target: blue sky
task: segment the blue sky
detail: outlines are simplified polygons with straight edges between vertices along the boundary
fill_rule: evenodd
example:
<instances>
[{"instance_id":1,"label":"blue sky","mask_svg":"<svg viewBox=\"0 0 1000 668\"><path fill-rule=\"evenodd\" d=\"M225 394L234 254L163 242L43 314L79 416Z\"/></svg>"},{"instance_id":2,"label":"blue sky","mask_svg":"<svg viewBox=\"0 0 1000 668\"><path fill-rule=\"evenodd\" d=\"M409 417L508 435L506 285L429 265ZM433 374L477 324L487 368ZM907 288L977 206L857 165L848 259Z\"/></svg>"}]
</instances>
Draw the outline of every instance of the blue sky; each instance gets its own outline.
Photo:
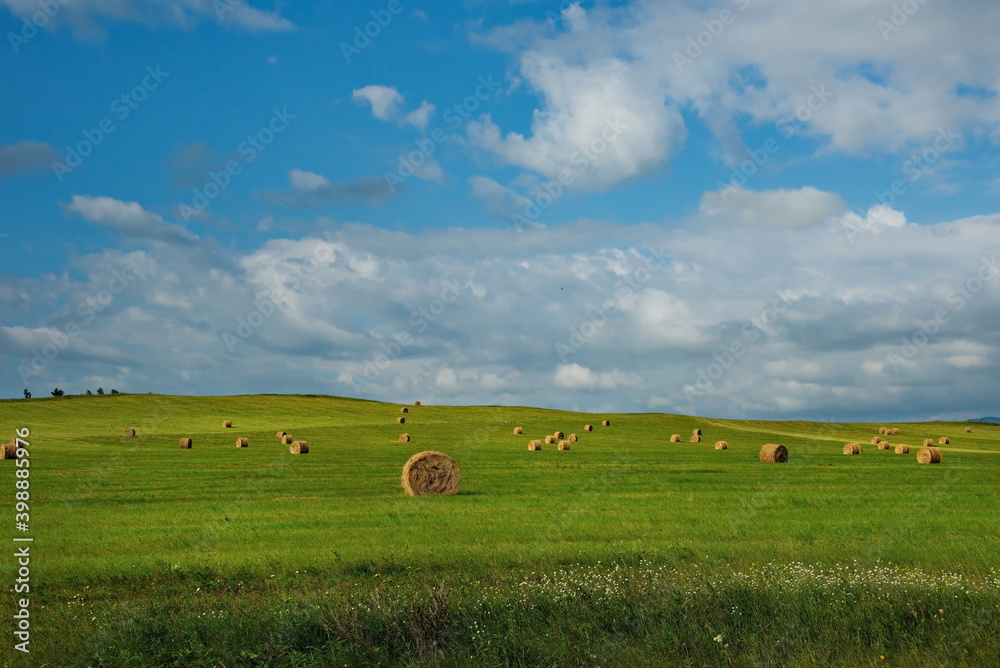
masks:
<instances>
[{"instance_id":1,"label":"blue sky","mask_svg":"<svg viewBox=\"0 0 1000 668\"><path fill-rule=\"evenodd\" d=\"M1000 10L986 1L949 5L858 1L801 6L791 0L696 2L411 2L271 4L197 0L182 3L3 0L0 17L3 98L0 107L0 288L3 396L98 387L178 393L319 392L402 401L414 396L447 403L517 403L589 410L667 411L736 417L916 419L996 414L998 288L989 260L997 247L1000 200L997 153ZM116 270L135 277L108 291ZM760 321L780 293L774 324ZM419 163L390 189L402 163ZM941 308L948 322L927 325Z\"/></svg>"}]
</instances>

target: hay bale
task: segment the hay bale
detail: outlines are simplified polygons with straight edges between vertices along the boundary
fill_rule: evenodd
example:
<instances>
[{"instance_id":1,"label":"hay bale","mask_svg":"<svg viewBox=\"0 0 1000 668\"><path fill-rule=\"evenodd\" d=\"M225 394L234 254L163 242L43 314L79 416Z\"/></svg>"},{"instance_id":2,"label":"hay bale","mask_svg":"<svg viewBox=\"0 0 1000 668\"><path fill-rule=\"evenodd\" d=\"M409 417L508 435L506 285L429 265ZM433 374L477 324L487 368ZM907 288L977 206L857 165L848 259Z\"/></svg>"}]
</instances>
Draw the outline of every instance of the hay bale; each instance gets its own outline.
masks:
<instances>
[{"instance_id":1,"label":"hay bale","mask_svg":"<svg viewBox=\"0 0 1000 668\"><path fill-rule=\"evenodd\" d=\"M678 434L672 434L670 438L670 442L675 443L680 443L681 441L681 436Z\"/></svg>"},{"instance_id":2,"label":"hay bale","mask_svg":"<svg viewBox=\"0 0 1000 668\"><path fill-rule=\"evenodd\" d=\"M862 445L858 442L846 444L843 449L843 454L848 455L859 455L863 453Z\"/></svg>"},{"instance_id":3,"label":"hay bale","mask_svg":"<svg viewBox=\"0 0 1000 668\"><path fill-rule=\"evenodd\" d=\"M592 427L594 426L589 424L584 426L584 431L587 432L592 432L594 428Z\"/></svg>"},{"instance_id":4,"label":"hay bale","mask_svg":"<svg viewBox=\"0 0 1000 668\"><path fill-rule=\"evenodd\" d=\"M283 441L284 437L288 434L284 431L277 431L275 435L277 440L279 441Z\"/></svg>"},{"instance_id":5,"label":"hay bale","mask_svg":"<svg viewBox=\"0 0 1000 668\"><path fill-rule=\"evenodd\" d=\"M778 444L765 444L760 451L760 461L766 463L785 463L788 459L788 453L785 446Z\"/></svg>"},{"instance_id":6,"label":"hay bale","mask_svg":"<svg viewBox=\"0 0 1000 668\"><path fill-rule=\"evenodd\" d=\"M578 438L577 434L573 433L568 435L567 440L571 442L578 442Z\"/></svg>"},{"instance_id":7,"label":"hay bale","mask_svg":"<svg viewBox=\"0 0 1000 668\"><path fill-rule=\"evenodd\" d=\"M547 444L552 444L554 443L556 439L552 435L549 435L545 436L544 441Z\"/></svg>"},{"instance_id":8,"label":"hay bale","mask_svg":"<svg viewBox=\"0 0 1000 668\"><path fill-rule=\"evenodd\" d=\"M542 440L530 440L528 446L528 451L538 451L542 449Z\"/></svg>"},{"instance_id":9,"label":"hay bale","mask_svg":"<svg viewBox=\"0 0 1000 668\"><path fill-rule=\"evenodd\" d=\"M455 461L445 454L434 451L426 451L414 455L407 461L403 468L402 479L402 486L408 495L455 494L459 490L460 476L460 471Z\"/></svg>"},{"instance_id":10,"label":"hay bale","mask_svg":"<svg viewBox=\"0 0 1000 668\"><path fill-rule=\"evenodd\" d=\"M967 433L972 433L972 428L968 426L967 425L964 429L964 432Z\"/></svg>"},{"instance_id":11,"label":"hay bale","mask_svg":"<svg viewBox=\"0 0 1000 668\"><path fill-rule=\"evenodd\" d=\"M724 441L718 441L714 446L716 450L724 450L728 449L728 442Z\"/></svg>"},{"instance_id":12,"label":"hay bale","mask_svg":"<svg viewBox=\"0 0 1000 668\"><path fill-rule=\"evenodd\" d=\"M415 401L414 404L415 407L418 407L422 405L420 401Z\"/></svg>"},{"instance_id":13,"label":"hay bale","mask_svg":"<svg viewBox=\"0 0 1000 668\"><path fill-rule=\"evenodd\" d=\"M908 445L904 444L897 444L894 450L895 454L909 454L910 449Z\"/></svg>"},{"instance_id":14,"label":"hay bale","mask_svg":"<svg viewBox=\"0 0 1000 668\"><path fill-rule=\"evenodd\" d=\"M941 437L938 442L943 445L944 444L950 444L950 439L947 437Z\"/></svg>"},{"instance_id":15,"label":"hay bale","mask_svg":"<svg viewBox=\"0 0 1000 668\"><path fill-rule=\"evenodd\" d=\"M9 459L16 459L16 453L17 447L16 442L12 441L12 442L5 443L0 446L0 459L8 460Z\"/></svg>"},{"instance_id":16,"label":"hay bale","mask_svg":"<svg viewBox=\"0 0 1000 668\"><path fill-rule=\"evenodd\" d=\"M556 431L553 435L553 436L556 440L560 440L565 438L565 437L564 433L560 431Z\"/></svg>"},{"instance_id":17,"label":"hay bale","mask_svg":"<svg viewBox=\"0 0 1000 668\"><path fill-rule=\"evenodd\" d=\"M249 443L248 438L244 437L236 438L236 447L241 448L248 447Z\"/></svg>"},{"instance_id":18,"label":"hay bale","mask_svg":"<svg viewBox=\"0 0 1000 668\"><path fill-rule=\"evenodd\" d=\"M304 441L293 441L290 445L289 450L290 454L309 454L309 447L308 442Z\"/></svg>"},{"instance_id":19,"label":"hay bale","mask_svg":"<svg viewBox=\"0 0 1000 668\"><path fill-rule=\"evenodd\" d=\"M690 438L690 442L694 443L701 442L701 436L700 436L696 434L692 434Z\"/></svg>"},{"instance_id":20,"label":"hay bale","mask_svg":"<svg viewBox=\"0 0 1000 668\"><path fill-rule=\"evenodd\" d=\"M514 435L522 435L523 433L523 428L521 427L515 427L513 431Z\"/></svg>"},{"instance_id":21,"label":"hay bale","mask_svg":"<svg viewBox=\"0 0 1000 668\"><path fill-rule=\"evenodd\" d=\"M223 428L232 428L232 421L230 420L224 420L223 423Z\"/></svg>"},{"instance_id":22,"label":"hay bale","mask_svg":"<svg viewBox=\"0 0 1000 668\"><path fill-rule=\"evenodd\" d=\"M887 430L887 428L885 427L879 427L878 432L881 434L886 434Z\"/></svg>"},{"instance_id":23,"label":"hay bale","mask_svg":"<svg viewBox=\"0 0 1000 668\"><path fill-rule=\"evenodd\" d=\"M611 423L609 422L611 421L606 419L602 421L602 426L608 427Z\"/></svg>"},{"instance_id":24,"label":"hay bale","mask_svg":"<svg viewBox=\"0 0 1000 668\"><path fill-rule=\"evenodd\" d=\"M401 407L400 412L406 414L404 413L408 413L408 408L406 407Z\"/></svg>"},{"instance_id":25,"label":"hay bale","mask_svg":"<svg viewBox=\"0 0 1000 668\"><path fill-rule=\"evenodd\" d=\"M411 438L409 434L407 433L402 433L404 434L400 434L398 438L398 442L405 443L410 442Z\"/></svg>"},{"instance_id":26,"label":"hay bale","mask_svg":"<svg viewBox=\"0 0 1000 668\"><path fill-rule=\"evenodd\" d=\"M702 435L702 430L699 428L695 428L694 430L693 428L692 434L700 436Z\"/></svg>"},{"instance_id":27,"label":"hay bale","mask_svg":"<svg viewBox=\"0 0 1000 668\"><path fill-rule=\"evenodd\" d=\"M405 419L404 417L398 417L395 421L399 424L404 424L406 420Z\"/></svg>"},{"instance_id":28,"label":"hay bale","mask_svg":"<svg viewBox=\"0 0 1000 668\"><path fill-rule=\"evenodd\" d=\"M293 437L289 434L285 434L285 435L282 439L282 443L288 445L290 445L294 441Z\"/></svg>"},{"instance_id":29,"label":"hay bale","mask_svg":"<svg viewBox=\"0 0 1000 668\"><path fill-rule=\"evenodd\" d=\"M879 450L887 450L891 448L892 447L889 442L885 441L879 441L881 442L877 446Z\"/></svg>"},{"instance_id":30,"label":"hay bale","mask_svg":"<svg viewBox=\"0 0 1000 668\"><path fill-rule=\"evenodd\" d=\"M923 443L924 447L928 447L936 445L935 444L933 439L924 439Z\"/></svg>"},{"instance_id":31,"label":"hay bale","mask_svg":"<svg viewBox=\"0 0 1000 668\"><path fill-rule=\"evenodd\" d=\"M570 441L566 440L560 440L557 446L558 450L562 451L571 449L571 445Z\"/></svg>"},{"instance_id":32,"label":"hay bale","mask_svg":"<svg viewBox=\"0 0 1000 668\"><path fill-rule=\"evenodd\" d=\"M191 449L193 445L193 442L191 438L181 438L179 441L179 447L183 449Z\"/></svg>"},{"instance_id":33,"label":"hay bale","mask_svg":"<svg viewBox=\"0 0 1000 668\"><path fill-rule=\"evenodd\" d=\"M123 433L124 438L125 437L135 437L136 435L136 430L133 428L126 428Z\"/></svg>"},{"instance_id":34,"label":"hay bale","mask_svg":"<svg viewBox=\"0 0 1000 668\"><path fill-rule=\"evenodd\" d=\"M917 454L917 461L921 464L934 464L941 463L942 459L942 454L940 449L935 447L922 447Z\"/></svg>"},{"instance_id":35,"label":"hay bale","mask_svg":"<svg viewBox=\"0 0 1000 668\"><path fill-rule=\"evenodd\" d=\"M873 444L877 444L881 442L882 439L879 437L873 437L871 441Z\"/></svg>"},{"instance_id":36,"label":"hay bale","mask_svg":"<svg viewBox=\"0 0 1000 668\"><path fill-rule=\"evenodd\" d=\"M900 429L898 428L892 428L891 433L891 435L897 435L900 433Z\"/></svg>"}]
</instances>

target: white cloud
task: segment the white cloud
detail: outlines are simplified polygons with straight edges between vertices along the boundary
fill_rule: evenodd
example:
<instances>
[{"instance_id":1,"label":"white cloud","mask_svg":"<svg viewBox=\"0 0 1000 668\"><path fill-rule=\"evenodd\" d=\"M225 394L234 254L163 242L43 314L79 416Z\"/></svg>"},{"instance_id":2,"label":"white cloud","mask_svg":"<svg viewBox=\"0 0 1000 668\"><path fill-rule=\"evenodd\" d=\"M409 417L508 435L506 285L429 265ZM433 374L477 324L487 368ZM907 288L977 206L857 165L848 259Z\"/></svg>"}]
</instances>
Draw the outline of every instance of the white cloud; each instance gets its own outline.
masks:
<instances>
[{"instance_id":1,"label":"white cloud","mask_svg":"<svg viewBox=\"0 0 1000 668\"><path fill-rule=\"evenodd\" d=\"M157 214L146 211L136 202L125 202L109 197L97 197L74 195L70 204L65 206L66 210L76 213L89 222L110 227L127 236L169 242L191 242L197 240L197 236L178 226L167 222Z\"/></svg>"},{"instance_id":2,"label":"white cloud","mask_svg":"<svg viewBox=\"0 0 1000 668\"><path fill-rule=\"evenodd\" d=\"M392 87L380 85L370 85L359 89L354 89L352 95L355 102L369 104L374 117L380 120L387 121L393 120L397 116L398 106L403 102L403 96Z\"/></svg>"},{"instance_id":3,"label":"white cloud","mask_svg":"<svg viewBox=\"0 0 1000 668\"><path fill-rule=\"evenodd\" d=\"M736 220L743 224L753 226L792 227L803 227L823 222L835 214L842 213L846 205L838 195L807 187L796 190L777 190L758 192L732 187L703 194L699 211L711 217L721 216L728 221Z\"/></svg>"},{"instance_id":4,"label":"white cloud","mask_svg":"<svg viewBox=\"0 0 1000 668\"><path fill-rule=\"evenodd\" d=\"M431 118L435 111L435 106L427 101L423 101L419 107L402 117L401 124L408 124L422 130L425 130Z\"/></svg>"}]
</instances>

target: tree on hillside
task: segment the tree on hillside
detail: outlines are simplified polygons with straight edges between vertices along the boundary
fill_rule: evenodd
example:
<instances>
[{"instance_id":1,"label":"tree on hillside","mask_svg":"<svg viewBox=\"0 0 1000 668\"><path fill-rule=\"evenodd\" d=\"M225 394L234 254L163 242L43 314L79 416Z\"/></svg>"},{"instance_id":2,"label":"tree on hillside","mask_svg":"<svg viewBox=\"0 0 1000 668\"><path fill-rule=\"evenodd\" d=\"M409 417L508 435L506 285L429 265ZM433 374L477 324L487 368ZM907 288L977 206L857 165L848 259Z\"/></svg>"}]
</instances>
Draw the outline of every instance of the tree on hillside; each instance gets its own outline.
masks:
<instances>
[{"instance_id":1,"label":"tree on hillside","mask_svg":"<svg viewBox=\"0 0 1000 668\"><path fill-rule=\"evenodd\" d=\"M98 388L97 390L97 394L102 395L104 394L104 392L103 388Z\"/></svg>"},{"instance_id":2,"label":"tree on hillside","mask_svg":"<svg viewBox=\"0 0 1000 668\"><path fill-rule=\"evenodd\" d=\"M23 392L24 396L25 399L29 399L31 398L31 394L26 387Z\"/></svg>"},{"instance_id":3,"label":"tree on hillside","mask_svg":"<svg viewBox=\"0 0 1000 668\"><path fill-rule=\"evenodd\" d=\"M88 389L86 392L87 395L91 395L93 394L91 390Z\"/></svg>"},{"instance_id":4,"label":"tree on hillside","mask_svg":"<svg viewBox=\"0 0 1000 668\"><path fill-rule=\"evenodd\" d=\"M116 389L112 389L111 392L111 394L119 394L119 393Z\"/></svg>"},{"instance_id":5,"label":"tree on hillside","mask_svg":"<svg viewBox=\"0 0 1000 668\"><path fill-rule=\"evenodd\" d=\"M60 388L55 388L50 394L54 397L59 397L64 395L64 391L59 389Z\"/></svg>"}]
</instances>

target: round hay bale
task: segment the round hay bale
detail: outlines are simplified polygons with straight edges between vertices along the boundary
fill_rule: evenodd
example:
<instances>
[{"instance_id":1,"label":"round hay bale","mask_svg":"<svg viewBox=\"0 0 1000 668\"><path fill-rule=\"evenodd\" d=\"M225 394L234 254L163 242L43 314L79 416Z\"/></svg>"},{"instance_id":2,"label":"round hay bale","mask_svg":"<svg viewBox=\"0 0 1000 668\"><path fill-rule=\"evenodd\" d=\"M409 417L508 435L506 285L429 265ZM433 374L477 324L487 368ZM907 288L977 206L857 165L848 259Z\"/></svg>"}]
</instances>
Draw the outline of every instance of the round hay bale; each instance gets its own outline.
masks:
<instances>
[{"instance_id":1,"label":"round hay bale","mask_svg":"<svg viewBox=\"0 0 1000 668\"><path fill-rule=\"evenodd\" d=\"M939 444L950 444L950 439L947 437L942 437L938 440Z\"/></svg>"},{"instance_id":2,"label":"round hay bale","mask_svg":"<svg viewBox=\"0 0 1000 668\"><path fill-rule=\"evenodd\" d=\"M609 422L611 421L606 419L602 421L602 426L608 427L611 423Z\"/></svg>"},{"instance_id":3,"label":"round hay bale","mask_svg":"<svg viewBox=\"0 0 1000 668\"><path fill-rule=\"evenodd\" d=\"M940 449L935 447L922 447L917 454L917 461L921 464L934 464L941 463L942 459L942 453Z\"/></svg>"},{"instance_id":4,"label":"round hay bale","mask_svg":"<svg viewBox=\"0 0 1000 668\"><path fill-rule=\"evenodd\" d=\"M568 435L567 440L571 442L578 442L578 438L577 434L573 433Z\"/></svg>"},{"instance_id":5,"label":"round hay bale","mask_svg":"<svg viewBox=\"0 0 1000 668\"><path fill-rule=\"evenodd\" d=\"M179 441L179 447L183 449L191 449L193 445L193 442L191 438L181 438Z\"/></svg>"},{"instance_id":6,"label":"round hay bale","mask_svg":"<svg viewBox=\"0 0 1000 668\"><path fill-rule=\"evenodd\" d=\"M897 444L894 450L895 454L909 454L910 450L909 446L905 444Z\"/></svg>"},{"instance_id":7,"label":"round hay bale","mask_svg":"<svg viewBox=\"0 0 1000 668\"><path fill-rule=\"evenodd\" d=\"M553 436L556 440L560 440L565 438L565 437L564 433L560 431L556 431L553 435Z\"/></svg>"},{"instance_id":8,"label":"round hay bale","mask_svg":"<svg viewBox=\"0 0 1000 668\"><path fill-rule=\"evenodd\" d=\"M136 430L133 428L126 428L123 433L124 438L125 437L135 437L136 435Z\"/></svg>"},{"instance_id":9,"label":"round hay bale","mask_svg":"<svg viewBox=\"0 0 1000 668\"><path fill-rule=\"evenodd\" d=\"M718 441L714 446L716 450L727 450L728 448L728 442L726 441Z\"/></svg>"},{"instance_id":10,"label":"round hay bale","mask_svg":"<svg viewBox=\"0 0 1000 668\"><path fill-rule=\"evenodd\" d=\"M404 424L406 420L405 419L404 417L398 417L395 421L399 424Z\"/></svg>"},{"instance_id":11,"label":"round hay bale","mask_svg":"<svg viewBox=\"0 0 1000 668\"><path fill-rule=\"evenodd\" d=\"M289 434L285 434L283 438L282 439L282 443L288 445L290 445L294 441L293 437Z\"/></svg>"},{"instance_id":12,"label":"round hay bale","mask_svg":"<svg viewBox=\"0 0 1000 668\"><path fill-rule=\"evenodd\" d=\"M699 428L695 428L694 430L693 428L692 434L700 436L702 435L702 430Z\"/></svg>"},{"instance_id":13,"label":"round hay bale","mask_svg":"<svg viewBox=\"0 0 1000 668\"><path fill-rule=\"evenodd\" d=\"M279 441L283 441L284 437L287 435L285 431L277 431L275 435L277 440Z\"/></svg>"},{"instance_id":14,"label":"round hay bale","mask_svg":"<svg viewBox=\"0 0 1000 668\"><path fill-rule=\"evenodd\" d=\"M411 438L409 434L407 433L402 433L404 434L400 434L398 438L398 442L405 443L410 442Z\"/></svg>"},{"instance_id":15,"label":"round hay bale","mask_svg":"<svg viewBox=\"0 0 1000 668\"><path fill-rule=\"evenodd\" d=\"M523 428L521 427L515 427L513 431L514 435L522 435L523 433Z\"/></svg>"},{"instance_id":16,"label":"round hay bale","mask_svg":"<svg viewBox=\"0 0 1000 668\"><path fill-rule=\"evenodd\" d=\"M405 414L409 412L407 407L401 407L400 412Z\"/></svg>"},{"instance_id":17,"label":"round hay bale","mask_svg":"<svg viewBox=\"0 0 1000 668\"><path fill-rule=\"evenodd\" d=\"M236 448L244 448L249 446L249 442L247 437L240 437L236 439Z\"/></svg>"},{"instance_id":18,"label":"round hay bale","mask_svg":"<svg viewBox=\"0 0 1000 668\"><path fill-rule=\"evenodd\" d=\"M560 440L557 446L558 450L562 451L571 449L571 445L570 441L566 440Z\"/></svg>"},{"instance_id":19,"label":"round hay bale","mask_svg":"<svg viewBox=\"0 0 1000 668\"><path fill-rule=\"evenodd\" d=\"M967 433L972 433L972 428L968 426L967 425L964 429L964 432Z\"/></svg>"},{"instance_id":20,"label":"round hay bale","mask_svg":"<svg viewBox=\"0 0 1000 668\"><path fill-rule=\"evenodd\" d=\"M891 433L891 435L897 435L900 433L900 429L898 428L892 428Z\"/></svg>"},{"instance_id":21,"label":"round hay bale","mask_svg":"<svg viewBox=\"0 0 1000 668\"><path fill-rule=\"evenodd\" d=\"M528 446L528 451L537 451L542 449L542 440L530 440Z\"/></svg>"},{"instance_id":22,"label":"round hay bale","mask_svg":"<svg viewBox=\"0 0 1000 668\"><path fill-rule=\"evenodd\" d=\"M696 434L692 434L690 438L690 442L694 443L701 442L701 436L700 436Z\"/></svg>"},{"instance_id":23,"label":"round hay bale","mask_svg":"<svg viewBox=\"0 0 1000 668\"><path fill-rule=\"evenodd\" d=\"M778 444L765 444L760 451L760 461L766 463L786 463L788 460L788 453L785 446Z\"/></svg>"},{"instance_id":24,"label":"round hay bale","mask_svg":"<svg viewBox=\"0 0 1000 668\"><path fill-rule=\"evenodd\" d=\"M415 401L414 404L414 406L418 407L422 405L420 401Z\"/></svg>"},{"instance_id":25,"label":"round hay bale","mask_svg":"<svg viewBox=\"0 0 1000 668\"><path fill-rule=\"evenodd\" d=\"M928 447L936 445L935 444L933 439L924 439L923 443L924 447Z\"/></svg>"},{"instance_id":26,"label":"round hay bale","mask_svg":"<svg viewBox=\"0 0 1000 668\"><path fill-rule=\"evenodd\" d=\"M0 458L5 460L12 459L16 459L16 453L17 447L16 442L3 443L0 447Z\"/></svg>"},{"instance_id":27,"label":"round hay bale","mask_svg":"<svg viewBox=\"0 0 1000 668\"><path fill-rule=\"evenodd\" d=\"M885 434L887 430L887 428L885 427L879 427L878 431L879 431L880 434Z\"/></svg>"},{"instance_id":28,"label":"round hay bale","mask_svg":"<svg viewBox=\"0 0 1000 668\"><path fill-rule=\"evenodd\" d=\"M859 455L863 453L862 447L860 443L855 442L846 444L843 449L843 454L848 455Z\"/></svg>"},{"instance_id":29,"label":"round hay bale","mask_svg":"<svg viewBox=\"0 0 1000 668\"><path fill-rule=\"evenodd\" d=\"M878 447L879 450L888 450L892 447L889 442L885 441L880 441L877 447Z\"/></svg>"},{"instance_id":30,"label":"round hay bale","mask_svg":"<svg viewBox=\"0 0 1000 668\"><path fill-rule=\"evenodd\" d=\"M594 428L592 427L594 426L589 424L584 426L584 431L587 432L592 432Z\"/></svg>"},{"instance_id":31,"label":"round hay bale","mask_svg":"<svg viewBox=\"0 0 1000 668\"><path fill-rule=\"evenodd\" d=\"M442 453L434 451L426 451L414 455L407 461L403 468L402 479L402 486L408 495L456 494L459 488L460 476L460 471L455 461L450 457Z\"/></svg>"},{"instance_id":32,"label":"round hay bale","mask_svg":"<svg viewBox=\"0 0 1000 668\"><path fill-rule=\"evenodd\" d=\"M552 444L554 443L556 439L551 435L547 435L546 437L545 435L544 442L547 444Z\"/></svg>"},{"instance_id":33,"label":"round hay bale","mask_svg":"<svg viewBox=\"0 0 1000 668\"><path fill-rule=\"evenodd\" d=\"M670 438L670 442L675 443L679 443L681 442L681 438L679 434L672 434Z\"/></svg>"},{"instance_id":34,"label":"round hay bale","mask_svg":"<svg viewBox=\"0 0 1000 668\"><path fill-rule=\"evenodd\" d=\"M304 441L294 441L289 445L289 450L290 454L309 454L309 447L308 442Z\"/></svg>"},{"instance_id":35,"label":"round hay bale","mask_svg":"<svg viewBox=\"0 0 1000 668\"><path fill-rule=\"evenodd\" d=\"M230 420L224 420L223 423L223 428L232 428L232 421Z\"/></svg>"},{"instance_id":36,"label":"round hay bale","mask_svg":"<svg viewBox=\"0 0 1000 668\"><path fill-rule=\"evenodd\" d=\"M879 437L873 437L871 442L874 444L876 444L880 443L882 439Z\"/></svg>"}]
</instances>

